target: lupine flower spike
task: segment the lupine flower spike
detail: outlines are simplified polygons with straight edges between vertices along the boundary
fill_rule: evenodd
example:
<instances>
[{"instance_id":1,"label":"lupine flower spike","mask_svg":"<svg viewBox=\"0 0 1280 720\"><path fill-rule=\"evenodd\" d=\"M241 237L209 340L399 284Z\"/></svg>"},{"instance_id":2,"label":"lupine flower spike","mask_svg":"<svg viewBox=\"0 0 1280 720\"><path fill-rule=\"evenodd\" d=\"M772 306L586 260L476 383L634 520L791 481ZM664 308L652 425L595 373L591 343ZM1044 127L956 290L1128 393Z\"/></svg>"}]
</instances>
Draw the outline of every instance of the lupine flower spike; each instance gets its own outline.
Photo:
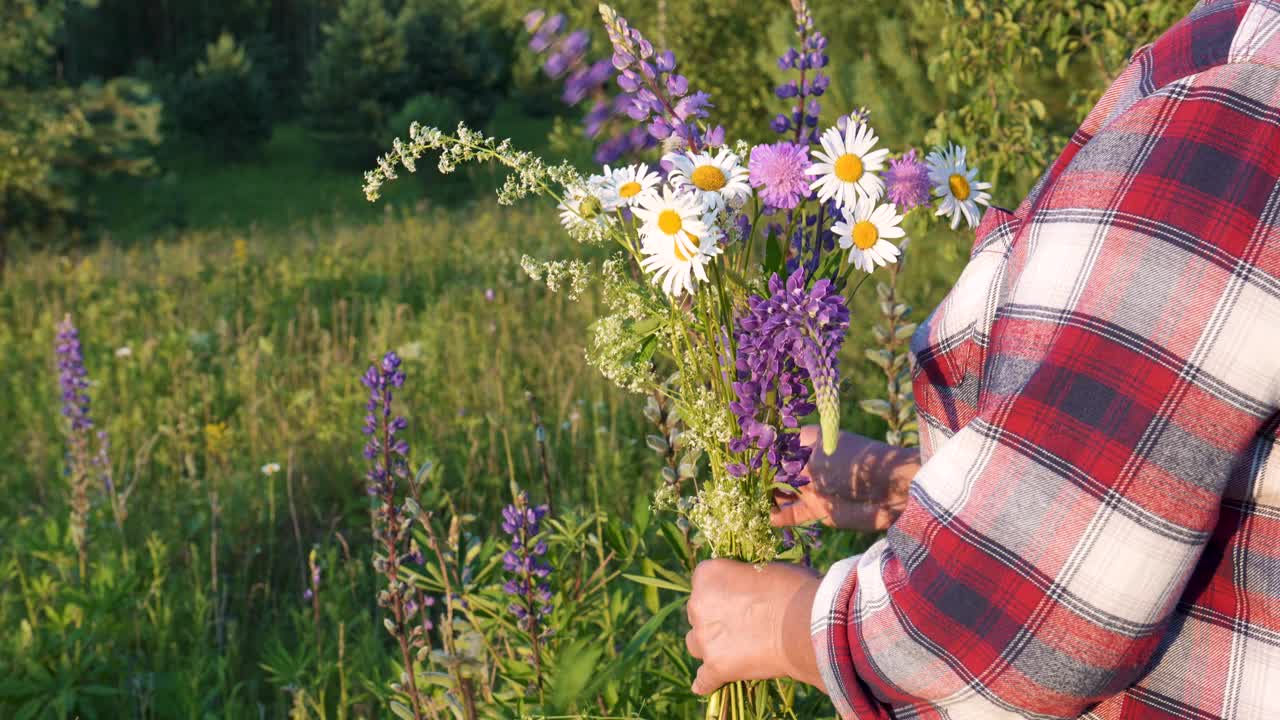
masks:
<instances>
[{"instance_id":1,"label":"lupine flower spike","mask_svg":"<svg viewBox=\"0 0 1280 720\"><path fill-rule=\"evenodd\" d=\"M738 417L741 435L729 443L731 452L751 453L750 463L731 466L730 472L740 476L768 461L776 471L775 480L798 487L804 483L799 474L809 459L810 450L799 445L799 419L813 411L815 404L810 402L805 380L812 380L825 451L833 453L838 439L839 408L837 356L848 328L849 312L843 297L833 292L830 280L822 278L806 291L804 271L796 271L784 283L775 273L769 281L770 298L750 297L750 310L737 321L737 380L733 386L738 398L730 407ZM780 428L761 419L775 414L779 419Z\"/></svg>"}]
</instances>

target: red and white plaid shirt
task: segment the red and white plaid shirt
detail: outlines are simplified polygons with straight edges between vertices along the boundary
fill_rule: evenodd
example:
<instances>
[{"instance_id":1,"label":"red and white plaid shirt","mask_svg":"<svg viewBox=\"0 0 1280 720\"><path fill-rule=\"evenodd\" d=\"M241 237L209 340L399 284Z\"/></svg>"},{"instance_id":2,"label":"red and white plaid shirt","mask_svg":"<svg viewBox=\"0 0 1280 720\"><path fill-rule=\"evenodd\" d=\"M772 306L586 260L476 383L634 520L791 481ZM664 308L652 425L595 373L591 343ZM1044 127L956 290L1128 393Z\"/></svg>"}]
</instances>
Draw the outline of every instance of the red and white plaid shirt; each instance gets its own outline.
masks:
<instances>
[{"instance_id":1,"label":"red and white plaid shirt","mask_svg":"<svg viewBox=\"0 0 1280 720\"><path fill-rule=\"evenodd\" d=\"M1280 718L1280 316L1280 0L1206 0L1156 42L1139 50L1016 213L990 208L981 223L971 261L948 296L911 342L924 464L911 487L909 504L887 536L862 555L837 563L826 576L814 607L812 631L827 691L844 718Z\"/></svg>"}]
</instances>

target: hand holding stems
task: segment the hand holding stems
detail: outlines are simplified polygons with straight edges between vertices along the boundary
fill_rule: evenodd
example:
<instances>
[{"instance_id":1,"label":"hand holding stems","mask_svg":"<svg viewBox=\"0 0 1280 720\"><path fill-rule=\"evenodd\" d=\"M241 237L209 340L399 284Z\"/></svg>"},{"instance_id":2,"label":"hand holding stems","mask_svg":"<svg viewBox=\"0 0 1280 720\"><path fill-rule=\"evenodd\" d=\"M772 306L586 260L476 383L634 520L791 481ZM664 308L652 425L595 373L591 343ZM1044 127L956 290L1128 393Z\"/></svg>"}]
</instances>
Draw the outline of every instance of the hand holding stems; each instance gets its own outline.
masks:
<instances>
[{"instance_id":1,"label":"hand holding stems","mask_svg":"<svg viewBox=\"0 0 1280 720\"><path fill-rule=\"evenodd\" d=\"M728 682L788 677L822 688L816 657L808 632L810 612L821 578L810 569L784 563L772 563L760 568L734 560L714 559L700 563L692 576L692 591L687 609L692 628L686 636L686 645L691 655L704 661L698 670L692 689L697 694L710 694Z\"/></svg>"},{"instance_id":2,"label":"hand holding stems","mask_svg":"<svg viewBox=\"0 0 1280 720\"><path fill-rule=\"evenodd\" d=\"M788 677L824 689L809 633L811 610L821 579L813 570L785 563L773 563L759 567L722 558L701 562L693 576L688 611L691 628L685 639L690 655L703 661L691 689L698 694L709 694L728 682ZM811 481L792 496L779 498L770 520L777 526L801 524L817 520L831 526L866 531L886 530L905 506L909 484L920 464L917 450L894 447L850 433L842 433L834 454L822 453L819 428L811 426L802 429L801 443L815 446L803 475Z\"/></svg>"}]
</instances>

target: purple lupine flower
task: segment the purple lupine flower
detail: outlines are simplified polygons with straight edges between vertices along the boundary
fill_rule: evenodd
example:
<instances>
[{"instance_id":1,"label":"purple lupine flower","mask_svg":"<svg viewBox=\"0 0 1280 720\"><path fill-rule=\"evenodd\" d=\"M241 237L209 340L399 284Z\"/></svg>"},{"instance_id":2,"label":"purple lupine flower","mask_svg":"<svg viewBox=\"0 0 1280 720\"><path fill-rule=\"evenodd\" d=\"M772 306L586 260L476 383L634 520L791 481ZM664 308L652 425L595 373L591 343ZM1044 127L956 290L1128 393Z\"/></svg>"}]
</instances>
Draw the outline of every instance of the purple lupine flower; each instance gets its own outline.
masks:
<instances>
[{"instance_id":1,"label":"purple lupine flower","mask_svg":"<svg viewBox=\"0 0 1280 720\"><path fill-rule=\"evenodd\" d=\"M770 298L750 297L748 312L737 318L738 357L736 364L738 379L733 385L737 398L730 406L738 418L741 435L730 442L731 452L748 454L748 462L731 464L729 472L741 476L751 469L760 469L767 459L778 481L798 487L806 483L799 475L809 458L810 449L800 446L798 429L802 417L819 410L825 447L832 451L838 430L838 353L848 329L849 312L843 298L834 292L830 279L820 279L809 289L805 289L805 271L797 270L784 282L774 273L769 282ZM810 383L816 403L810 401ZM777 417L776 424L765 420Z\"/></svg>"},{"instance_id":2,"label":"purple lupine flower","mask_svg":"<svg viewBox=\"0 0 1280 720\"><path fill-rule=\"evenodd\" d=\"M788 550L800 544L802 548L802 566L813 568L812 557L812 550L823 546L820 538L821 526L815 525L809 525L796 528L784 528L782 532L782 546L784 550Z\"/></svg>"},{"instance_id":3,"label":"purple lupine flower","mask_svg":"<svg viewBox=\"0 0 1280 720\"><path fill-rule=\"evenodd\" d=\"M522 491L514 503L503 509L502 530L511 537L511 546L502 558L504 568L511 576L503 586L504 591L515 598L508 610L516 617L519 624L535 639L548 633L548 628L539 629L539 620L552 612L550 584L546 581L552 570L543 558L547 551L546 542L538 538L541 520L548 512L548 505L530 507L527 494Z\"/></svg>"},{"instance_id":4,"label":"purple lupine flower","mask_svg":"<svg viewBox=\"0 0 1280 720\"><path fill-rule=\"evenodd\" d=\"M795 209L810 193L810 178L804 173L811 164L806 146L788 142L779 142L769 145L757 145L752 149L749 162L749 180L752 187L761 188L760 196L768 206L780 209Z\"/></svg>"},{"instance_id":5,"label":"purple lupine flower","mask_svg":"<svg viewBox=\"0 0 1280 720\"><path fill-rule=\"evenodd\" d=\"M644 128L634 129L625 126L623 119L639 113L630 95L611 96L609 88L616 71L610 59L603 58L592 61L586 57L590 43L589 34L581 29L567 32L564 16L557 15L548 19L544 11L538 10L525 15L525 27L531 34L528 47L536 53L546 55L542 63L543 72L553 79L564 78L561 99L568 106L591 103L583 119L584 135L598 141L595 158L598 163L611 163L623 156L655 146L659 139L648 134Z\"/></svg>"},{"instance_id":6,"label":"purple lupine flower","mask_svg":"<svg viewBox=\"0 0 1280 720\"><path fill-rule=\"evenodd\" d=\"M930 198L931 186L928 167L917 159L916 151L912 148L899 159L891 160L889 169L885 173L885 181L887 189L887 196L904 212L928 202Z\"/></svg>"},{"instance_id":7,"label":"purple lupine flower","mask_svg":"<svg viewBox=\"0 0 1280 720\"><path fill-rule=\"evenodd\" d=\"M677 65L674 54L668 51L656 54L652 45L620 15L603 3L599 9L613 48L612 64L619 71L618 84L630 101L626 106L627 116L648 128L655 139L664 139L672 135L678 136L690 150L697 151L711 144L700 129L698 120L708 117L709 96L702 92L689 93L688 78L676 73ZM716 130L717 136L710 139L723 143L722 130ZM652 121L660 118L661 124Z\"/></svg>"},{"instance_id":8,"label":"purple lupine flower","mask_svg":"<svg viewBox=\"0 0 1280 720\"><path fill-rule=\"evenodd\" d=\"M414 515L397 504L397 480L407 480L409 476L407 457L409 446L403 438L397 437L409 424L403 416L393 416L394 391L404 385L406 375L400 370L401 358L393 351L387 353L379 363L370 365L360 380L369 391L362 431L368 438L363 451L364 457L371 461L366 477L369 483L369 494L378 499L373 531L374 539L381 547L374 560L375 569L386 576L388 587L379 596L379 604L393 611L396 626L392 634L403 633L406 620L404 605L408 600L407 588L398 578Z\"/></svg>"},{"instance_id":9,"label":"purple lupine flower","mask_svg":"<svg viewBox=\"0 0 1280 720\"><path fill-rule=\"evenodd\" d=\"M90 398L87 392L89 382L84 364L79 334L68 313L58 326L55 347L59 372L59 382L62 393L62 413L68 420L72 433L80 433L92 427L93 423L90 414Z\"/></svg>"},{"instance_id":10,"label":"purple lupine flower","mask_svg":"<svg viewBox=\"0 0 1280 720\"><path fill-rule=\"evenodd\" d=\"M771 123L771 128L780 135L791 134L793 142L806 145L817 142L819 138L817 127L822 106L816 98L824 94L830 84L830 77L821 70L829 64L829 58L825 52L827 42L822 33L815 31L812 16L805 0L793 0L796 30L800 49L790 48L778 59L779 70L798 70L798 77L775 88L775 93L778 98L792 101L789 114L778 114Z\"/></svg>"}]
</instances>

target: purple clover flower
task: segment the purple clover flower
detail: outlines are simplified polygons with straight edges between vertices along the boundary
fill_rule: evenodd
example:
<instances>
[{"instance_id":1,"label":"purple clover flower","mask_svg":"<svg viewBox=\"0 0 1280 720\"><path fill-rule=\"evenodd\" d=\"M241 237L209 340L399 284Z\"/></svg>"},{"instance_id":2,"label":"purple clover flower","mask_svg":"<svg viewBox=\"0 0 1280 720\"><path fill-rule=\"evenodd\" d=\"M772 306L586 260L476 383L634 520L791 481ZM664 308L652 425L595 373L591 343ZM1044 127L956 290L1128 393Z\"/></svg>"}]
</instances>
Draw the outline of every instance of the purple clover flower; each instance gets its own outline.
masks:
<instances>
[{"instance_id":1,"label":"purple clover flower","mask_svg":"<svg viewBox=\"0 0 1280 720\"><path fill-rule=\"evenodd\" d=\"M849 312L843 297L834 292L830 279L822 278L807 290L805 272L799 269L784 282L774 273L769 282L770 298L750 297L748 312L737 319L737 381L733 385L737 398L730 407L737 416L742 434L730 442L731 453L750 453L748 462L730 464L730 473L740 476L768 461L777 481L798 487L806 482L799 475L809 458L810 449L800 445L798 429L802 417L819 410L825 447L833 449L838 431L838 354L849 326ZM816 403L810 401L810 383Z\"/></svg>"},{"instance_id":2,"label":"purple clover flower","mask_svg":"<svg viewBox=\"0 0 1280 720\"><path fill-rule=\"evenodd\" d=\"M502 528L511 538L511 547L502 557L504 568L512 577L503 585L504 591L515 598L509 608L521 626L535 639L549 633L548 627L538 631L539 620L552 612L550 585L546 581L552 570L543 558L547 551L547 544L538 538L541 520L548 512L548 506L529 507L528 496L522 491L515 503L504 508Z\"/></svg>"},{"instance_id":3,"label":"purple clover flower","mask_svg":"<svg viewBox=\"0 0 1280 720\"><path fill-rule=\"evenodd\" d=\"M599 9L613 48L612 64L619 72L617 82L628 102L623 106L629 118L647 127L649 135L657 140L664 140L674 135L681 139L686 147L694 152L723 143L724 130L717 127L703 134L698 121L708 116L707 109L711 107L710 96L700 91L690 92L687 78L677 73L677 61L671 50L656 53L651 43L610 7L602 4Z\"/></svg>"},{"instance_id":4,"label":"purple clover flower","mask_svg":"<svg viewBox=\"0 0 1280 720\"><path fill-rule=\"evenodd\" d=\"M897 160L891 160L889 169L884 173L888 198L904 212L918 206L926 204L930 200L931 184L927 165L917 159L917 153L913 148Z\"/></svg>"},{"instance_id":5,"label":"purple clover flower","mask_svg":"<svg viewBox=\"0 0 1280 720\"><path fill-rule=\"evenodd\" d=\"M767 205L774 208L790 210L796 208L810 193L810 179L804 172L811 164L806 146L788 142L779 142L769 145L758 145L752 149L749 164L749 179L752 187L763 188L759 194Z\"/></svg>"},{"instance_id":6,"label":"purple clover flower","mask_svg":"<svg viewBox=\"0 0 1280 720\"><path fill-rule=\"evenodd\" d=\"M825 51L828 43L824 35L814 29L813 19L805 0L794 0L793 5L799 48L789 48L778 60L779 70L798 70L798 77L774 89L779 99L792 101L789 113L777 115L769 125L779 135L791 134L794 142L798 144L810 144L818 142L819 134L817 127L822 107L817 98L824 94L830 85L831 78L821 70L829 64L829 58Z\"/></svg>"}]
</instances>

